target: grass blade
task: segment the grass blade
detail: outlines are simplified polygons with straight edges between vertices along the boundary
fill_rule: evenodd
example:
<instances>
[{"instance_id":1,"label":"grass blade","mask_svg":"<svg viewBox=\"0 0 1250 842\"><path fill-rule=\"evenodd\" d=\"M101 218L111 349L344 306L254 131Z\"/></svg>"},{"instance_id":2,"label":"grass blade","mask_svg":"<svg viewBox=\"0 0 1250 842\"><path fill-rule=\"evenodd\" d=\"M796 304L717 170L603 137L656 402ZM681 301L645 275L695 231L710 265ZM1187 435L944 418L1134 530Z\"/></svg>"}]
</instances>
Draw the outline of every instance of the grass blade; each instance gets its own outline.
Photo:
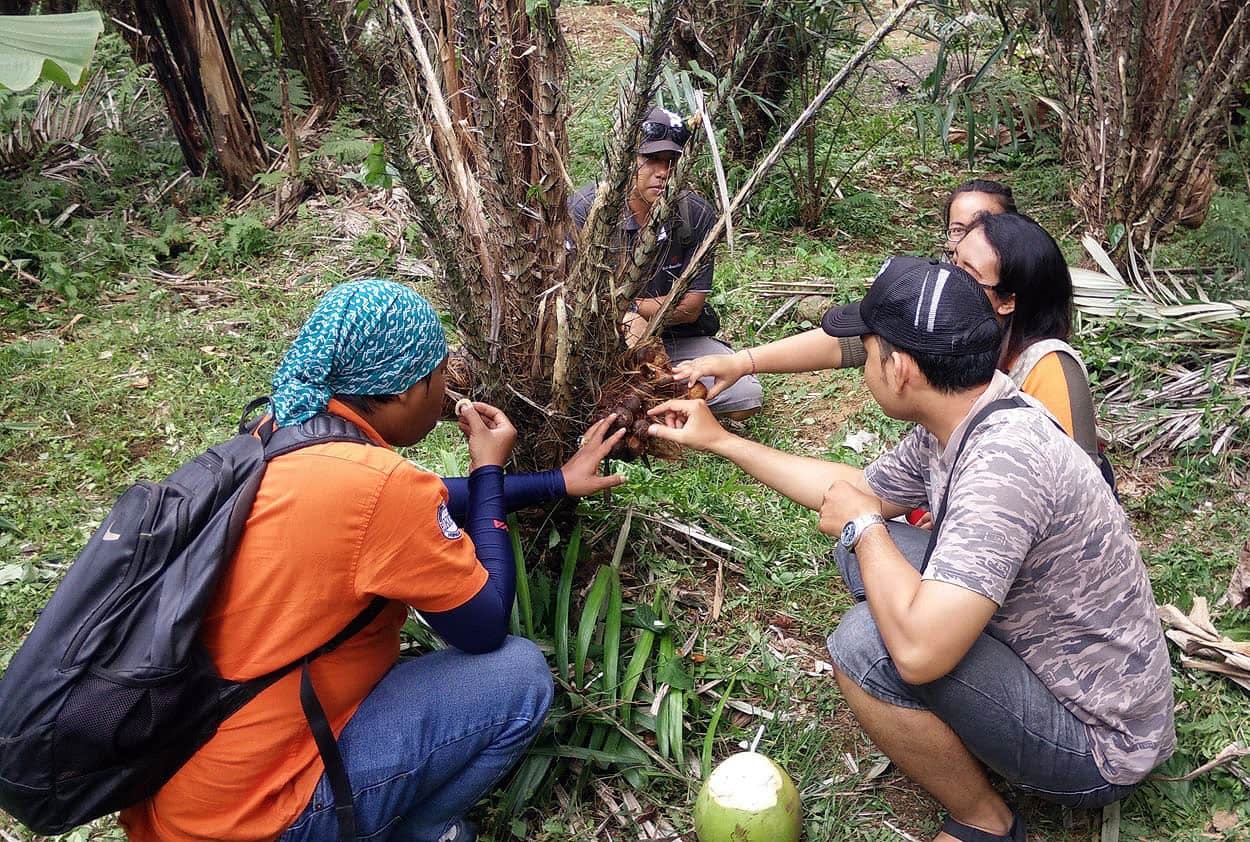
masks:
<instances>
[{"instance_id":1,"label":"grass blade","mask_svg":"<svg viewBox=\"0 0 1250 842\"><path fill-rule=\"evenodd\" d=\"M564 561L556 595L556 611L554 619L554 647L557 667L561 680L567 681L569 677L569 615L574 574L580 551L582 526L580 520L575 525L568 545L565 550Z\"/></svg>"},{"instance_id":2,"label":"grass blade","mask_svg":"<svg viewBox=\"0 0 1250 842\"><path fill-rule=\"evenodd\" d=\"M713 712L703 742L701 758L701 776L705 781L710 774L714 739L723 711L736 683L736 676L733 676Z\"/></svg>"},{"instance_id":3,"label":"grass blade","mask_svg":"<svg viewBox=\"0 0 1250 842\"><path fill-rule=\"evenodd\" d=\"M620 563L626 547L632 524L633 509L631 506L627 511L617 538L611 563L612 568L619 571Z\"/></svg>"},{"instance_id":4,"label":"grass blade","mask_svg":"<svg viewBox=\"0 0 1250 842\"><path fill-rule=\"evenodd\" d=\"M520 540L520 531L515 515L510 514L507 519L516 567L516 608L520 616L520 626L524 636L532 640L535 634L532 601L526 563Z\"/></svg>"},{"instance_id":5,"label":"grass blade","mask_svg":"<svg viewBox=\"0 0 1250 842\"><path fill-rule=\"evenodd\" d=\"M611 581L611 568L600 566L594 582L587 596L586 602L578 625L574 666L574 684L580 690L585 693L585 667L590 645L598 625L598 621Z\"/></svg>"},{"instance_id":6,"label":"grass blade","mask_svg":"<svg viewBox=\"0 0 1250 842\"><path fill-rule=\"evenodd\" d=\"M684 757L683 734L685 699L685 692L671 687L665 702L667 709L666 723L669 729L669 746L672 758L680 770L684 768Z\"/></svg>"},{"instance_id":7,"label":"grass blade","mask_svg":"<svg viewBox=\"0 0 1250 842\"><path fill-rule=\"evenodd\" d=\"M510 816L517 816L528 807L542 784L556 758L553 753L533 749L519 767L502 798L501 809L504 814Z\"/></svg>"},{"instance_id":8,"label":"grass blade","mask_svg":"<svg viewBox=\"0 0 1250 842\"><path fill-rule=\"evenodd\" d=\"M662 700L656 713L656 727L657 747L660 754L665 757L671 757L672 739L672 728L671 724L672 712L671 700L676 690L670 686L668 686L668 695ZM660 641L659 665L661 669L668 663L676 657L676 647L672 632L664 633Z\"/></svg>"},{"instance_id":9,"label":"grass blade","mask_svg":"<svg viewBox=\"0 0 1250 842\"><path fill-rule=\"evenodd\" d=\"M602 659L604 676L602 685L606 690L610 704L615 708L619 691L619 663L623 609L622 594L619 571L614 568L609 568L609 582L608 603L604 622L603 653Z\"/></svg>"},{"instance_id":10,"label":"grass blade","mask_svg":"<svg viewBox=\"0 0 1250 842\"><path fill-rule=\"evenodd\" d=\"M632 705L637 688L653 649L656 636L655 632L645 630L641 630L631 658L626 670L624 682L621 689L620 698L621 708L620 719L627 727L630 723L632 718Z\"/></svg>"}]
</instances>

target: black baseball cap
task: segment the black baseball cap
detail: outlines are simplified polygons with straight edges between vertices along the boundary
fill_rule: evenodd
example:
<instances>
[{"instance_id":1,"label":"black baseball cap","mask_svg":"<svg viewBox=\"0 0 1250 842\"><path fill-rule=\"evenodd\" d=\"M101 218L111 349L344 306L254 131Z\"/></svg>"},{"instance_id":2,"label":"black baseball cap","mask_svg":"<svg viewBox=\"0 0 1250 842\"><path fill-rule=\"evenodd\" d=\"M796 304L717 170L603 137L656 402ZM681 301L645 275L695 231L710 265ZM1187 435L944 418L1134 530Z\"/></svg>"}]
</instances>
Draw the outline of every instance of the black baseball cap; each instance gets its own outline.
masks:
<instances>
[{"instance_id":1,"label":"black baseball cap","mask_svg":"<svg viewBox=\"0 0 1250 842\"><path fill-rule=\"evenodd\" d=\"M640 155L651 155L663 152L675 152L681 155L685 142L691 137L683 119L679 114L657 106L650 109L643 122L643 133L637 151Z\"/></svg>"},{"instance_id":2,"label":"black baseball cap","mask_svg":"<svg viewBox=\"0 0 1250 842\"><path fill-rule=\"evenodd\" d=\"M887 259L862 300L830 309L822 318L822 327L831 337L846 337L873 334L904 350L942 356L961 356L985 352L1000 347L1001 330L987 295L965 271L951 264L914 257L897 256Z\"/></svg>"}]
</instances>

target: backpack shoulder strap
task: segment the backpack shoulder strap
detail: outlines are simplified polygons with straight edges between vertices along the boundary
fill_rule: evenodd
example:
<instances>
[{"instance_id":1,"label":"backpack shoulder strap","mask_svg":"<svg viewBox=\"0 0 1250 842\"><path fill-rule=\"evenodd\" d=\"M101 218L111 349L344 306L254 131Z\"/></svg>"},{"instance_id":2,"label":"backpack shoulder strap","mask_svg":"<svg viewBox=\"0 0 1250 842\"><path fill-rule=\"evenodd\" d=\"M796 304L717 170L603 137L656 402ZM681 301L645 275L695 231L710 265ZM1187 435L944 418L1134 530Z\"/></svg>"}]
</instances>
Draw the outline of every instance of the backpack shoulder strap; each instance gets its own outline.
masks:
<instances>
[{"instance_id":1,"label":"backpack shoulder strap","mask_svg":"<svg viewBox=\"0 0 1250 842\"><path fill-rule=\"evenodd\" d=\"M965 446L976 427L990 415L1000 410L1014 408L1027 408L1029 404L1017 394L1009 398L1004 398L993 401L982 407L970 421L957 448L940 505L934 515L931 533L920 571L923 575L934 550L942 522L944 518L951 489L954 484L955 474Z\"/></svg>"},{"instance_id":2,"label":"backpack shoulder strap","mask_svg":"<svg viewBox=\"0 0 1250 842\"><path fill-rule=\"evenodd\" d=\"M1051 353L1061 354L1076 362L1088 383L1088 371L1078 352L1070 345L1062 340L1051 338L1035 342L1025 348L1020 354L1009 370L1008 375L1018 387L1022 385L1024 381L1041 359Z\"/></svg>"},{"instance_id":3,"label":"backpack shoulder strap","mask_svg":"<svg viewBox=\"0 0 1250 842\"><path fill-rule=\"evenodd\" d=\"M265 460L269 461L277 457L312 445L337 441L352 442L377 446L359 427L347 419L327 413L320 413L299 424L275 428L265 441Z\"/></svg>"},{"instance_id":4,"label":"backpack shoulder strap","mask_svg":"<svg viewBox=\"0 0 1250 842\"><path fill-rule=\"evenodd\" d=\"M691 191L682 191L677 200L678 223L675 233L675 238L682 248L687 250L695 245L695 232L692 217L691 198Z\"/></svg>"}]
</instances>

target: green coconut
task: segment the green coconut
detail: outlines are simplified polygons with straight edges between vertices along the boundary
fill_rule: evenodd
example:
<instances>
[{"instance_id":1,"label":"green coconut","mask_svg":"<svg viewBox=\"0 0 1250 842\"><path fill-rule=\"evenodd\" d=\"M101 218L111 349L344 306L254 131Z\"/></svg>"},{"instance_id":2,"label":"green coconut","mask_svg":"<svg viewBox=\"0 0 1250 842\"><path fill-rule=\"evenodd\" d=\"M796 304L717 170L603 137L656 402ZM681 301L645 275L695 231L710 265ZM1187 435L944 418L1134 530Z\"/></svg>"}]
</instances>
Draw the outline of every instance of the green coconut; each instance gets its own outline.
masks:
<instances>
[{"instance_id":1,"label":"green coconut","mask_svg":"<svg viewBox=\"0 0 1250 842\"><path fill-rule=\"evenodd\" d=\"M801 807L798 791L786 772L765 755L754 752L741 752L728 757L715 768L704 783L697 798L694 814L695 829L700 842L799 842L802 824Z\"/></svg>"}]
</instances>

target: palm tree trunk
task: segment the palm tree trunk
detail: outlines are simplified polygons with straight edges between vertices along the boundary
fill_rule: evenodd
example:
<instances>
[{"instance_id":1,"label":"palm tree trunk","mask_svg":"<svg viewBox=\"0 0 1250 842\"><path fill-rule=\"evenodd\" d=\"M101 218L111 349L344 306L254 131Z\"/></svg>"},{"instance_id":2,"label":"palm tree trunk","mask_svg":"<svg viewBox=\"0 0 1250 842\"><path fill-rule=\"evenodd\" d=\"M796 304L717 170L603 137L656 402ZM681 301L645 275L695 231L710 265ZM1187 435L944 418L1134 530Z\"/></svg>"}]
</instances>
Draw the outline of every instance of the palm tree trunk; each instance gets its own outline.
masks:
<instances>
[{"instance_id":1,"label":"palm tree trunk","mask_svg":"<svg viewBox=\"0 0 1250 842\"><path fill-rule=\"evenodd\" d=\"M240 73L229 44L228 31L216 0L107 0L102 4L109 14L127 25L122 28L136 62L152 64L188 169L200 176L210 164L221 173L229 194L239 196L251 188L254 176L265 168L268 155L260 135Z\"/></svg>"},{"instance_id":2,"label":"palm tree trunk","mask_svg":"<svg viewBox=\"0 0 1250 842\"><path fill-rule=\"evenodd\" d=\"M276 0L274 6L281 24L284 60L291 60L304 77L310 97L315 105L319 105L326 116L331 116L336 112L342 97L346 71L342 56L334 46L327 28L334 25L326 11L308 0Z\"/></svg>"}]
</instances>

